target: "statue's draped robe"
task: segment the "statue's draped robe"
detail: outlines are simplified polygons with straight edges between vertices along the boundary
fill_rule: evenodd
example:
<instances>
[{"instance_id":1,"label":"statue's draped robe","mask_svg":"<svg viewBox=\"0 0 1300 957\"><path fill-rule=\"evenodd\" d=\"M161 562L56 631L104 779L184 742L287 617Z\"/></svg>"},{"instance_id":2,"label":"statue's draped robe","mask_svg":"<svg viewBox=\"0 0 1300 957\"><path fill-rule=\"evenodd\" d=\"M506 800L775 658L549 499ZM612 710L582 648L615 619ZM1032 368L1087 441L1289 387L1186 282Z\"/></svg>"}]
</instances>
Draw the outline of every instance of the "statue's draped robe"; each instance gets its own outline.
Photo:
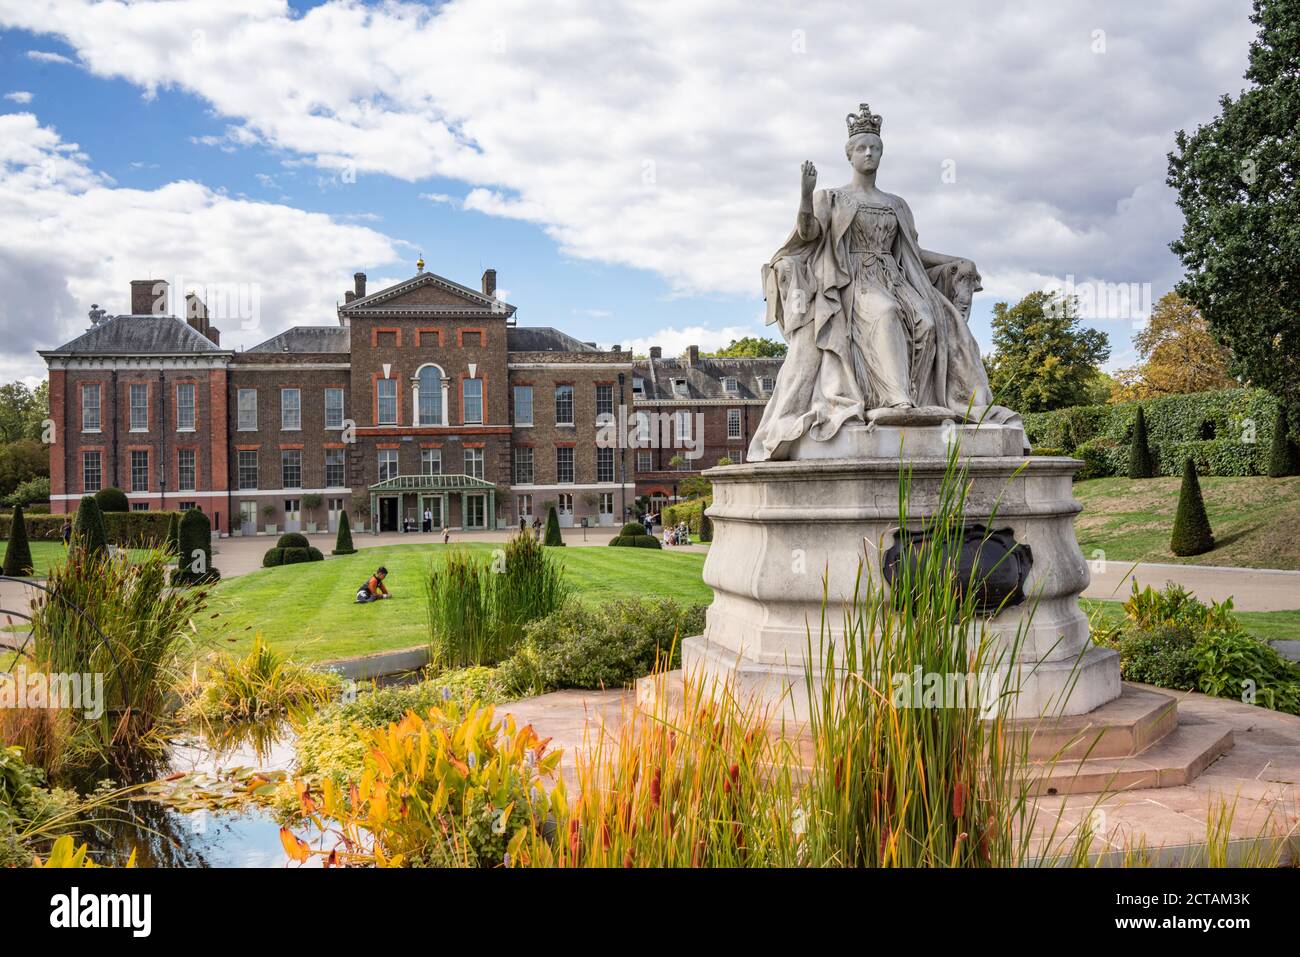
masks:
<instances>
[{"instance_id":1,"label":"statue's draped robe","mask_svg":"<svg viewBox=\"0 0 1300 957\"><path fill-rule=\"evenodd\" d=\"M848 237L858 206L857 198L839 190L817 190L813 198L813 213L821 229L812 241L802 240L797 229L762 270L768 324L778 324L789 346L771 397L748 451L749 461L788 458L791 444L806 434L818 442L831 439L848 420L865 420L865 412L872 408L869 382L863 382L861 355L855 361L855 350L870 349L869 343L854 342L854 275ZM994 406L978 347L960 311L933 286L922 264L913 217L907 204L899 197L883 194L899 221L892 247L903 277L933 321L934 333L919 351L914 349L909 377L918 389L913 404L951 409L958 422L965 418L1001 423L1020 421L1012 410Z\"/></svg>"}]
</instances>

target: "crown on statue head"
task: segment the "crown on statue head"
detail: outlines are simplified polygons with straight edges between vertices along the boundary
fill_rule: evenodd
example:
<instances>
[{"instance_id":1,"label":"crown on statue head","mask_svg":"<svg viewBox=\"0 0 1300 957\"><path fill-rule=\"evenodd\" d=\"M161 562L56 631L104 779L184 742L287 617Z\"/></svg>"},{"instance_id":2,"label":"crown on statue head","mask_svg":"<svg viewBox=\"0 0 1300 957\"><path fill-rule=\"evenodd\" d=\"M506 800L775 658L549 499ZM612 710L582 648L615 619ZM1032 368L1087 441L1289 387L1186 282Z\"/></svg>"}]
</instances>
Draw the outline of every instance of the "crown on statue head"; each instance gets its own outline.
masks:
<instances>
[{"instance_id":1,"label":"crown on statue head","mask_svg":"<svg viewBox=\"0 0 1300 957\"><path fill-rule=\"evenodd\" d=\"M859 113L851 113L846 116L846 121L849 137L866 132L879 135L883 118L879 115L872 113L867 103L861 103Z\"/></svg>"}]
</instances>

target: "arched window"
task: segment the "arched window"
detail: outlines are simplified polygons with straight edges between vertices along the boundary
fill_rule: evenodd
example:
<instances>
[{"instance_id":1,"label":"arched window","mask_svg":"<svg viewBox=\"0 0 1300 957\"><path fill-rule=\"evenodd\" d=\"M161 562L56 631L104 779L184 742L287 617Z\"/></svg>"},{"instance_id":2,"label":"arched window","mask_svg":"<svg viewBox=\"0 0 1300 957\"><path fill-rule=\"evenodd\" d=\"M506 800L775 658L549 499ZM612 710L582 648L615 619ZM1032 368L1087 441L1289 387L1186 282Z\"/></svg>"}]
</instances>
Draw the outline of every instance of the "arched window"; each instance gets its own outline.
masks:
<instances>
[{"instance_id":1,"label":"arched window","mask_svg":"<svg viewBox=\"0 0 1300 957\"><path fill-rule=\"evenodd\" d=\"M444 425L442 370L434 365L425 365L420 368L417 375L417 381L419 393L419 425Z\"/></svg>"}]
</instances>

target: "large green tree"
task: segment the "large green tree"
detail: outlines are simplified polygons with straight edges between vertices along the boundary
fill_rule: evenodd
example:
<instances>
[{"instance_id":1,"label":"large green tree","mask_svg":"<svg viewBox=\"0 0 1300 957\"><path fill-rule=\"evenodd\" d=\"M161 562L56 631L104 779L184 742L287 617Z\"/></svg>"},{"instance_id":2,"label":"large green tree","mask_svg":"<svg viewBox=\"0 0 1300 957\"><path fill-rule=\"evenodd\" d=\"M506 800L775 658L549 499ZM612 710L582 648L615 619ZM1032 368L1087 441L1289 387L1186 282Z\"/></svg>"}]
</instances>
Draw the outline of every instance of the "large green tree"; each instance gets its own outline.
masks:
<instances>
[{"instance_id":1,"label":"large green tree","mask_svg":"<svg viewBox=\"0 0 1300 957\"><path fill-rule=\"evenodd\" d=\"M1234 372L1281 397L1295 415L1300 407L1300 287L1300 0L1256 0L1251 18L1259 32L1250 47L1246 78L1251 84L1235 98L1226 94L1219 100L1221 114L1189 135L1181 129L1176 135L1176 150L1169 155L1168 182L1175 190L1185 221L1182 236L1171 244L1187 271L1177 291L1198 306L1216 337L1232 351Z\"/></svg>"},{"instance_id":2,"label":"large green tree","mask_svg":"<svg viewBox=\"0 0 1300 957\"><path fill-rule=\"evenodd\" d=\"M737 340L732 340L729 345L709 354L716 357L751 358L757 357L762 358L768 357L781 358L785 356L787 351L787 344L782 341L760 337L747 336Z\"/></svg>"},{"instance_id":3,"label":"large green tree","mask_svg":"<svg viewBox=\"0 0 1300 957\"><path fill-rule=\"evenodd\" d=\"M0 445L26 439L38 441L42 439L42 424L48 413L48 384L43 382L34 391L21 382L12 382L0 386Z\"/></svg>"},{"instance_id":4,"label":"large green tree","mask_svg":"<svg viewBox=\"0 0 1300 957\"><path fill-rule=\"evenodd\" d=\"M1078 318L1075 300L1042 290L1028 294L1013 306L1003 301L994 305L992 321L994 351L987 363L990 383L997 403L1021 412L1036 412L1086 404L1095 397L1098 366L1110 356L1107 334L1082 326Z\"/></svg>"}]
</instances>

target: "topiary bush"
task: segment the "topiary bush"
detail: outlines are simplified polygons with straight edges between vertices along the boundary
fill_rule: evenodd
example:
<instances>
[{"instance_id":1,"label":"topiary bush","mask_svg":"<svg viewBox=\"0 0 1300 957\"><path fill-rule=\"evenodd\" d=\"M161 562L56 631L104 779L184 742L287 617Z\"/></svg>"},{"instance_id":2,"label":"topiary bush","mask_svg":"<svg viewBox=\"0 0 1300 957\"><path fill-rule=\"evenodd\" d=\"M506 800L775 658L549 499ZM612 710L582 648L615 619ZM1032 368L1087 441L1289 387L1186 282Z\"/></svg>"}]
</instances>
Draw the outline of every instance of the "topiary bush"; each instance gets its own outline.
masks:
<instances>
[{"instance_id":1,"label":"topiary bush","mask_svg":"<svg viewBox=\"0 0 1300 957\"><path fill-rule=\"evenodd\" d=\"M16 505L13 513L10 532L5 552L2 569L4 575L14 577L26 577L34 574L34 566L27 534L26 523L21 505Z\"/></svg>"},{"instance_id":2,"label":"topiary bush","mask_svg":"<svg viewBox=\"0 0 1300 957\"><path fill-rule=\"evenodd\" d=\"M629 522L622 527L619 534L610 540L609 545L617 547L634 547L661 548L660 543L657 538L646 533L644 525L639 522Z\"/></svg>"},{"instance_id":3,"label":"topiary bush","mask_svg":"<svg viewBox=\"0 0 1300 957\"><path fill-rule=\"evenodd\" d=\"M297 532L287 532L280 535L277 541L277 547L282 548L308 548L310 543L306 536Z\"/></svg>"},{"instance_id":4,"label":"topiary bush","mask_svg":"<svg viewBox=\"0 0 1300 957\"><path fill-rule=\"evenodd\" d=\"M278 567L284 564L284 549L278 548L271 548L265 552L262 562L262 567L267 568Z\"/></svg>"},{"instance_id":5,"label":"topiary bush","mask_svg":"<svg viewBox=\"0 0 1300 957\"><path fill-rule=\"evenodd\" d=\"M335 555L342 555L353 554L357 551L353 544L350 529L348 515L345 510L340 515L335 547L331 553Z\"/></svg>"},{"instance_id":6,"label":"topiary bush","mask_svg":"<svg viewBox=\"0 0 1300 957\"><path fill-rule=\"evenodd\" d=\"M544 540L544 545L549 546L564 546L564 542L562 538L556 510L555 506L553 505L548 508Z\"/></svg>"},{"instance_id":7,"label":"topiary bush","mask_svg":"<svg viewBox=\"0 0 1300 957\"><path fill-rule=\"evenodd\" d=\"M1275 419L1270 445L1268 475L1274 478L1292 476L1300 472L1300 450L1290 436L1288 431L1286 411L1280 404Z\"/></svg>"},{"instance_id":8,"label":"topiary bush","mask_svg":"<svg viewBox=\"0 0 1300 957\"><path fill-rule=\"evenodd\" d=\"M1185 557L1202 554L1214 549L1214 540L1193 461L1189 458L1185 460L1182 483L1171 538L1171 550L1175 556Z\"/></svg>"},{"instance_id":9,"label":"topiary bush","mask_svg":"<svg viewBox=\"0 0 1300 957\"><path fill-rule=\"evenodd\" d=\"M172 584L177 586L205 584L219 580L221 573L212 565L211 548L211 524L207 516L200 509L194 508L184 512L179 522L179 535L180 547L177 559L178 565L172 575Z\"/></svg>"},{"instance_id":10,"label":"topiary bush","mask_svg":"<svg viewBox=\"0 0 1300 957\"><path fill-rule=\"evenodd\" d=\"M103 554L107 548L107 535L102 513L95 499L91 496L83 496L79 504L73 524L73 544L88 555Z\"/></svg>"},{"instance_id":11,"label":"topiary bush","mask_svg":"<svg viewBox=\"0 0 1300 957\"><path fill-rule=\"evenodd\" d=\"M669 599L619 599L595 608L574 600L556 612L527 626L521 646L497 671L506 689L519 694L539 694L562 688L620 688L651 673L657 662L665 669L678 666L680 640L703 632L705 605L684 607Z\"/></svg>"},{"instance_id":12,"label":"topiary bush","mask_svg":"<svg viewBox=\"0 0 1300 957\"><path fill-rule=\"evenodd\" d=\"M1150 479L1156 474L1155 463L1149 445L1146 423L1142 407L1138 406L1135 417L1133 432L1129 450L1128 475L1129 479Z\"/></svg>"},{"instance_id":13,"label":"topiary bush","mask_svg":"<svg viewBox=\"0 0 1300 957\"><path fill-rule=\"evenodd\" d=\"M169 553L179 558L181 545L180 538L180 524L181 514L178 512L172 514L168 526L166 543Z\"/></svg>"},{"instance_id":14,"label":"topiary bush","mask_svg":"<svg viewBox=\"0 0 1300 957\"><path fill-rule=\"evenodd\" d=\"M101 489L94 494L95 501L102 513L115 513L130 512L130 507L128 498L123 490L115 487L107 487Z\"/></svg>"},{"instance_id":15,"label":"topiary bush","mask_svg":"<svg viewBox=\"0 0 1300 957\"><path fill-rule=\"evenodd\" d=\"M698 539L701 542L711 542L713 538L713 523L707 513L707 509L701 510L700 525Z\"/></svg>"}]
</instances>

